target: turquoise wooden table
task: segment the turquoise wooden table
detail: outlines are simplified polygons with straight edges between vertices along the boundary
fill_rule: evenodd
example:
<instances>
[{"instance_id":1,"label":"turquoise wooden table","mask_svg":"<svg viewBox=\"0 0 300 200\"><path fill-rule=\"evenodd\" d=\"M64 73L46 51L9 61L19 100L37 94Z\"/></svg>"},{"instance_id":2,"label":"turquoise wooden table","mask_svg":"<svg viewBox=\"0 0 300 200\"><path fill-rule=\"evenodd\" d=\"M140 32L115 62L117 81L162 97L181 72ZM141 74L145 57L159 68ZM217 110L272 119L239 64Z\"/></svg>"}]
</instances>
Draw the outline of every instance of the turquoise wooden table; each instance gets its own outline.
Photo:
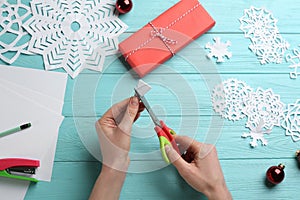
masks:
<instances>
[{"instance_id":1,"label":"turquoise wooden table","mask_svg":"<svg viewBox=\"0 0 300 200\"><path fill-rule=\"evenodd\" d=\"M196 46L190 46L145 77L145 81L153 82L153 88L148 95L149 100L161 118L179 134L193 135L196 140L211 142L216 145L226 181L234 199L281 199L299 199L298 185L300 178L300 170L295 159L295 152L300 146L285 135L284 129L275 126L270 135L264 136L269 140L269 145L251 148L249 144L250 140L241 138L242 133L248 131L245 127L246 118L235 122L221 119L213 110L209 90L214 84L218 84L220 80L235 78L244 81L253 88L261 87L265 89L272 88L275 93L280 95L283 103L294 103L300 96L300 79L292 80L289 76L290 69L288 63L261 65L256 57L248 48L250 40L244 37L243 32L239 29L240 25L239 18L243 16L244 9L248 9L252 5L256 7L263 7L271 11L278 21L277 25L283 38L290 43L290 50L300 45L300 3L293 0L262 0L258 1L202 0L202 4L215 20L217 24L210 31L195 41ZM99 117L114 103L133 94L132 88L138 79L131 76L122 62L116 57L108 58L102 74L85 70L75 79L68 78L63 111L64 120L60 128L53 172L52 181L32 184L26 196L27 200L43 199L64 200L69 199L76 200L87 199L101 168L101 163L91 155L98 151L93 140L95 120ZM204 196L191 189L177 173L173 166L163 166L161 156L144 156L149 152L158 151L158 141L151 127L144 134L137 131L152 126L148 114L144 112L134 127L131 151L134 155L131 162L131 172L127 174L120 199L205 199ZM173 0L154 0L150 1L134 0L134 7L131 12L120 17L129 27L125 33L119 39L123 40L177 2ZM205 55L209 51L202 49L207 42L211 42L216 36L221 38L224 42L228 40L233 44L228 48L233 54L232 58L220 64L215 64L207 59ZM265 185L265 172L270 166L284 163L286 176L284 181L275 187L270 188ZM44 70L42 56L29 56L21 55L13 65ZM199 59L200 69L185 60L184 57ZM188 86L188 90L184 89L184 84ZM177 83L183 80L182 85Z\"/></svg>"}]
</instances>

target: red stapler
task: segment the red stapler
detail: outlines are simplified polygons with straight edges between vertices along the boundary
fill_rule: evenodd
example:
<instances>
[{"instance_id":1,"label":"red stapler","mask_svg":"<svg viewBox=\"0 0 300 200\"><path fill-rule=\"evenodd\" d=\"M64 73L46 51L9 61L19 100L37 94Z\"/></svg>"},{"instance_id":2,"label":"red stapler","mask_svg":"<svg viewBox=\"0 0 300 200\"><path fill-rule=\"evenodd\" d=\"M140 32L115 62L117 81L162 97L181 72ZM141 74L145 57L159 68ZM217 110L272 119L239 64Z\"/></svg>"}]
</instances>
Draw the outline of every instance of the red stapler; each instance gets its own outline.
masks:
<instances>
[{"instance_id":1,"label":"red stapler","mask_svg":"<svg viewBox=\"0 0 300 200\"><path fill-rule=\"evenodd\" d=\"M35 174L36 170L40 165L40 161L36 160L27 159L19 158L7 158L3 159L0 159L0 176L4 177L13 178L21 180L25 180L34 182L38 182L37 178L31 177Z\"/></svg>"}]
</instances>

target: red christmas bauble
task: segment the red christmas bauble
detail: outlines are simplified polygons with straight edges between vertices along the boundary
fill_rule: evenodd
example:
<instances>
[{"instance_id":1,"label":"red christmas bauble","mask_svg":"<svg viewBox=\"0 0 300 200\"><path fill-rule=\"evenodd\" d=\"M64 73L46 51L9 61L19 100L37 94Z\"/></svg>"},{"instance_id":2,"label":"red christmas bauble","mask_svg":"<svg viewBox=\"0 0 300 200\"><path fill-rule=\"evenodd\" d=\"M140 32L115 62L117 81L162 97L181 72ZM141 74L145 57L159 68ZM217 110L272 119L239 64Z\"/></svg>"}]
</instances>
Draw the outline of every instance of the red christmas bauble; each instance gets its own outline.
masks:
<instances>
[{"instance_id":1,"label":"red christmas bauble","mask_svg":"<svg viewBox=\"0 0 300 200\"><path fill-rule=\"evenodd\" d=\"M131 0L117 0L116 4L116 8L119 12L120 13L124 14L127 13L132 9L133 5Z\"/></svg>"},{"instance_id":2,"label":"red christmas bauble","mask_svg":"<svg viewBox=\"0 0 300 200\"><path fill-rule=\"evenodd\" d=\"M271 183L275 185L278 184L283 181L285 175L284 170L283 170L285 166L282 164L277 165L279 166L272 166L267 170L266 175L267 180Z\"/></svg>"},{"instance_id":3,"label":"red christmas bauble","mask_svg":"<svg viewBox=\"0 0 300 200\"><path fill-rule=\"evenodd\" d=\"M300 165L300 150L297 150L296 153L296 158L299 165Z\"/></svg>"}]
</instances>

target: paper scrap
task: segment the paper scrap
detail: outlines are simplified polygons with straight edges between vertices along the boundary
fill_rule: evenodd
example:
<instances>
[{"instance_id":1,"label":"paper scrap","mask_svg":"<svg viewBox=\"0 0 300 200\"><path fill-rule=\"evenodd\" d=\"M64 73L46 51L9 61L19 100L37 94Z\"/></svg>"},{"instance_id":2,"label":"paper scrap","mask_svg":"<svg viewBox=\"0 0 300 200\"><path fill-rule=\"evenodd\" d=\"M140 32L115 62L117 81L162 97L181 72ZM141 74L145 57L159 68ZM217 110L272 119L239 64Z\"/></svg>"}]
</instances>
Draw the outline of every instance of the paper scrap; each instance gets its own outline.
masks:
<instances>
[{"instance_id":1,"label":"paper scrap","mask_svg":"<svg viewBox=\"0 0 300 200\"><path fill-rule=\"evenodd\" d=\"M138 83L135 89L136 89L141 96L144 96L150 89L151 91L151 86L145 82L141 79L138 81Z\"/></svg>"}]
</instances>

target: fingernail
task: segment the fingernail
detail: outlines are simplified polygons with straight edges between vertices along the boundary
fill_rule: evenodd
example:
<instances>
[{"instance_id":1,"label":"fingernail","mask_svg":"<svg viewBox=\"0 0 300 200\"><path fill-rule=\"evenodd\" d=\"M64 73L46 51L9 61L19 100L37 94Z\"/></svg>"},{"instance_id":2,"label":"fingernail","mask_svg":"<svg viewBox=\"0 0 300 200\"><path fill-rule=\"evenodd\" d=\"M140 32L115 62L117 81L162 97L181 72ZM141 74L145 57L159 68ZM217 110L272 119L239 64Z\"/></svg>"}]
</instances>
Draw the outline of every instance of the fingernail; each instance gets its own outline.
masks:
<instances>
[{"instance_id":1,"label":"fingernail","mask_svg":"<svg viewBox=\"0 0 300 200\"><path fill-rule=\"evenodd\" d=\"M170 152L171 148L169 145L165 145L165 149L166 153Z\"/></svg>"},{"instance_id":2,"label":"fingernail","mask_svg":"<svg viewBox=\"0 0 300 200\"><path fill-rule=\"evenodd\" d=\"M131 97L130 102L130 104L134 106L138 106L139 104L138 98L136 97Z\"/></svg>"}]
</instances>

